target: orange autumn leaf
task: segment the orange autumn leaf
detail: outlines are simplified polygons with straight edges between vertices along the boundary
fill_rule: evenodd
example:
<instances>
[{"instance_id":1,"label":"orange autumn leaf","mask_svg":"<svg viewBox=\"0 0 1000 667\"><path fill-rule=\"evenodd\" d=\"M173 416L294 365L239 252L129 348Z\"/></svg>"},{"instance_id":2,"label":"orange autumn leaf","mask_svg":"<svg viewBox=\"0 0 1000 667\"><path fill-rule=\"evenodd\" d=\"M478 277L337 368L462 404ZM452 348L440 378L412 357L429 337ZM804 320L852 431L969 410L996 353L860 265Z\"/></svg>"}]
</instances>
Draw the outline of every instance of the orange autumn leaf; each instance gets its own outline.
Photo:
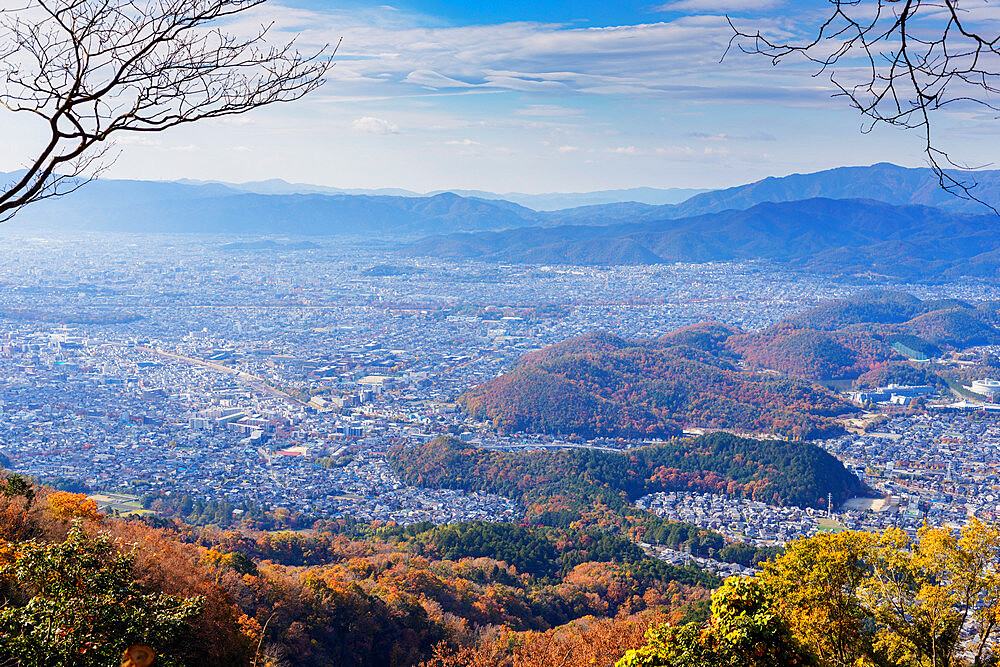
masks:
<instances>
[{"instance_id":1,"label":"orange autumn leaf","mask_svg":"<svg viewBox=\"0 0 1000 667\"><path fill-rule=\"evenodd\" d=\"M57 491L48 495L47 499L50 510L56 517L69 520L76 519L84 519L92 521L98 521L104 518L98 510L97 503L89 498L85 494Z\"/></svg>"}]
</instances>

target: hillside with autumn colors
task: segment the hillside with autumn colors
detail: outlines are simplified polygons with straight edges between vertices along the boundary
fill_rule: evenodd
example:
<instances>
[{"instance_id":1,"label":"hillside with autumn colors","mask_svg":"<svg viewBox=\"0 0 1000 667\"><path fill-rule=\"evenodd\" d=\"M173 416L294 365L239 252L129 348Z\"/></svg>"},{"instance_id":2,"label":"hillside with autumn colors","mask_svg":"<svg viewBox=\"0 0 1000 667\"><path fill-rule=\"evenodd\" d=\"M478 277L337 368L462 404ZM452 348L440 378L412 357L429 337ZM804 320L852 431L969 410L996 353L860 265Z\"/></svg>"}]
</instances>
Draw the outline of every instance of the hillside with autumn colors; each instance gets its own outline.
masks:
<instances>
[{"instance_id":1,"label":"hillside with autumn colors","mask_svg":"<svg viewBox=\"0 0 1000 667\"><path fill-rule=\"evenodd\" d=\"M902 292L870 291L824 304L788 318L761 332L747 333L720 323L704 323L685 327L654 340L627 340L601 331L578 337L524 355L512 370L463 394L458 400L469 415L505 433L526 432L588 438L663 439L678 436L683 428L722 429L809 439L835 436L842 430L836 418L853 411L852 406L815 383L835 380L886 377L913 378L936 384L935 378L901 369L909 357L932 357L973 346L1000 344L1000 319L995 301L974 306L958 300L922 300ZM895 376L884 369L897 368Z\"/></svg>"},{"instance_id":2,"label":"hillside with autumn colors","mask_svg":"<svg viewBox=\"0 0 1000 667\"><path fill-rule=\"evenodd\" d=\"M459 402L473 419L490 422L503 433L520 431L580 436L586 438L670 438L689 426L781 434L785 436L807 438L831 436L841 432L835 418L852 410L851 406L825 390L810 383L740 368L740 359L724 343L736 331L720 325L709 324L686 328L655 340L628 340L604 333L596 333L569 340L524 356L513 370L464 394Z\"/></svg>"},{"instance_id":3,"label":"hillside with autumn colors","mask_svg":"<svg viewBox=\"0 0 1000 667\"><path fill-rule=\"evenodd\" d=\"M880 290L860 293L847 298L826 303L789 318L759 333L731 337L725 344L751 367L775 370L791 376L815 380L854 379L887 364L914 356L936 357L944 351L965 349L972 346L1000 344L1000 322L995 301L974 305L955 299L923 301L907 293Z\"/></svg>"},{"instance_id":4,"label":"hillside with autumn colors","mask_svg":"<svg viewBox=\"0 0 1000 667\"><path fill-rule=\"evenodd\" d=\"M160 665L351 665L383 667L417 665L436 654L482 645L539 644L576 654L621 633L632 637L629 643L616 645L617 656L641 644L644 631L651 621L704 619L710 590L722 580L694 567L677 567L648 557L634 542L606 531L565 527L526 527L509 524L399 525L320 521L307 530L266 532L247 528L196 527L177 520L106 517L86 495L49 490L19 476L0 474L0 664L102 666L117 663L125 648L136 643L152 646Z\"/></svg>"},{"instance_id":5,"label":"hillside with autumn colors","mask_svg":"<svg viewBox=\"0 0 1000 667\"><path fill-rule=\"evenodd\" d=\"M506 453L470 448L450 438L392 451L388 460L405 480L433 487L487 490L515 497L525 512L521 523L393 524L321 519L297 530L258 530L256 524L276 525L280 518L258 510L237 525L192 525L175 518L107 516L86 495L43 487L30 479L0 471L0 593L6 601L0 613L0 661L42 665L54 653L91 656L57 664L108 665L131 644L151 645L163 665L355 665L385 667L427 664L480 651L531 654L536 665L555 655L566 665L587 665L599 647L614 661L642 645L644 632L653 622L701 622L706 618L710 593L722 580L694 566L679 567L654 558L639 545L643 540L715 559L756 566L781 551L729 542L718 533L662 518L631 506L629 501L655 490L688 489L729 493L780 504L822 505L826 492L840 500L866 490L833 457L807 443L753 441L725 434L621 453L586 451ZM53 616L61 619L55 635L45 628Z\"/></svg>"}]
</instances>

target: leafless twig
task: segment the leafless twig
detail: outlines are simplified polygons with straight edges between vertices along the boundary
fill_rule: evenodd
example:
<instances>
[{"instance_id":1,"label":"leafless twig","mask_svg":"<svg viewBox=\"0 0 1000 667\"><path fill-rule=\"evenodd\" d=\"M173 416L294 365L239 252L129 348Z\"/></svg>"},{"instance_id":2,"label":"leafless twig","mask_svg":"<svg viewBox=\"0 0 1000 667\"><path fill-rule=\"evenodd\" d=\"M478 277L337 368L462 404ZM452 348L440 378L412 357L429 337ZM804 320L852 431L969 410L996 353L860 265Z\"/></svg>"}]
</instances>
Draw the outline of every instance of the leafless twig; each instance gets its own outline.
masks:
<instances>
[{"instance_id":1,"label":"leafless twig","mask_svg":"<svg viewBox=\"0 0 1000 667\"><path fill-rule=\"evenodd\" d=\"M124 132L156 132L184 124L243 113L255 108L298 99L320 86L337 50L326 47L306 56L297 51L294 42L278 46L268 45L269 25L246 37L230 34L217 24L262 5L265 0L27 0L24 7L0 11L0 103L10 111L38 116L46 129L45 144L10 185L0 192L0 221L7 220L28 203L69 193L99 175L115 158L109 141Z\"/></svg>"},{"instance_id":2,"label":"leafless twig","mask_svg":"<svg viewBox=\"0 0 1000 667\"><path fill-rule=\"evenodd\" d=\"M976 182L970 176L955 172L983 168L957 162L934 142L932 114L947 107L972 106L993 114L1000 111L1000 35L994 33L997 25L982 15L982 0L863 0L828 0L832 10L807 41L795 44L772 39L758 31L746 32L729 20L733 34L727 54L735 47L745 53L765 55L776 65L790 56L797 55L818 66L817 75L828 75L843 97L868 120L862 131L867 132L880 123L919 132L923 138L925 154L943 189L962 199L979 202L999 214L995 206L975 196ZM975 2L980 9L968 9Z\"/></svg>"}]
</instances>

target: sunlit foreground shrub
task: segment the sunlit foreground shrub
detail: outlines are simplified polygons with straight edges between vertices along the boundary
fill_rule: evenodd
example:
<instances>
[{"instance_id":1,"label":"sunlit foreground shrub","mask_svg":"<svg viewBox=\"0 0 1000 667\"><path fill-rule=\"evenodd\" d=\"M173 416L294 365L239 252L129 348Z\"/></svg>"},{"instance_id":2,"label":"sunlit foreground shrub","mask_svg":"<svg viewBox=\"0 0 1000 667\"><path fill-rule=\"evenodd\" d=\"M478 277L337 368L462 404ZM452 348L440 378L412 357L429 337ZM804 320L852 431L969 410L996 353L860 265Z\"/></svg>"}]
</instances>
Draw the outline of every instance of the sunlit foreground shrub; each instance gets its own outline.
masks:
<instances>
[{"instance_id":1,"label":"sunlit foreground shrub","mask_svg":"<svg viewBox=\"0 0 1000 667\"><path fill-rule=\"evenodd\" d=\"M7 604L0 611L0 645L4 654L23 667L49 665L111 665L119 662L126 649L140 641L161 647L169 653L159 664L170 665L169 651L187 629L187 622L201 612L202 599L145 592L133 579L134 553L117 551L114 541L106 534L88 536L80 526L74 526L64 542L52 544L29 542L21 543L5 571L22 594L30 597L21 605Z\"/></svg>"},{"instance_id":2,"label":"sunlit foreground shrub","mask_svg":"<svg viewBox=\"0 0 1000 667\"><path fill-rule=\"evenodd\" d=\"M924 527L913 540L896 528L879 535L860 532L826 534L790 544L785 554L763 566L763 572L752 578L730 579L713 596L711 619L705 625L655 626L647 633L647 645L628 652L616 667L780 667L786 665L814 665L834 667L927 667L983 666L996 664L1000 605L1000 529L974 520L958 533Z\"/></svg>"},{"instance_id":3,"label":"sunlit foreground shrub","mask_svg":"<svg viewBox=\"0 0 1000 667\"><path fill-rule=\"evenodd\" d=\"M102 667L120 664L141 667L148 659L163 667L186 664L234 664L252 648L252 639L236 626L235 611L228 606L222 592L208 581L209 571L198 571L189 548L145 526L110 520L98 511L96 503L82 494L60 492L34 485L19 475L0 475L0 665L27 667Z\"/></svg>"}]
</instances>

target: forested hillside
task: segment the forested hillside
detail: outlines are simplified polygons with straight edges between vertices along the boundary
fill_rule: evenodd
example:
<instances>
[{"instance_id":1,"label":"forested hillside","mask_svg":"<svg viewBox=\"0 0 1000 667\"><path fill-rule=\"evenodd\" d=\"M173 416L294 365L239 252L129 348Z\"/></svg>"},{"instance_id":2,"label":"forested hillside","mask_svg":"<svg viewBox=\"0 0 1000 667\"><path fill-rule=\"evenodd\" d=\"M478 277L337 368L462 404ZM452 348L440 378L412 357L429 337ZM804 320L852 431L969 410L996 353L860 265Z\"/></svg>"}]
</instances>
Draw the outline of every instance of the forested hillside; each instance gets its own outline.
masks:
<instances>
[{"instance_id":1,"label":"forested hillside","mask_svg":"<svg viewBox=\"0 0 1000 667\"><path fill-rule=\"evenodd\" d=\"M500 633L528 632L523 641L573 647L594 640L591 623L605 633L639 627L630 645L617 645L618 656L635 646L651 619L700 618L710 589L721 580L695 568L681 568L648 558L633 542L607 532L469 524L441 527L318 523L309 531L265 532L190 526L179 521L125 519L103 516L86 496L38 487L18 476L0 478L0 664L105 666L119 663L123 650L133 643L148 644L157 654L156 664L195 667L231 665L355 665L365 667L407 667L428 659L437 651L453 651L495 640ZM59 632L51 632L51 618L59 618Z\"/></svg>"},{"instance_id":2,"label":"forested hillside","mask_svg":"<svg viewBox=\"0 0 1000 667\"><path fill-rule=\"evenodd\" d=\"M672 490L692 490L744 497L777 505L823 507L830 493L836 504L869 491L831 455L809 443L752 440L721 432L661 445L634 449L621 453L592 450L564 450L553 452L504 452L471 447L451 438L441 438L423 445L394 448L388 459L394 470L406 483L429 487L486 491L514 498L523 506L528 521L541 522L565 512L589 522L610 520L594 509L601 504L610 512L631 516L627 503L649 493ZM636 523L618 519L622 526Z\"/></svg>"},{"instance_id":3,"label":"forested hillside","mask_svg":"<svg viewBox=\"0 0 1000 667\"><path fill-rule=\"evenodd\" d=\"M842 430L837 418L855 408L812 381L859 380L859 386L890 382L944 385L933 372L907 366L907 357L937 357L944 352L1000 343L1000 321L996 303L971 304L957 300L922 300L905 293L875 290L832 301L788 318L760 332L746 333L720 323L706 323L685 327L654 340L626 340L602 331L564 341L525 355L511 371L467 391L458 401L471 418L487 422L502 433L529 432L581 438L665 439L678 436L683 428L703 427L808 439L834 436Z\"/></svg>"},{"instance_id":4,"label":"forested hillside","mask_svg":"<svg viewBox=\"0 0 1000 667\"><path fill-rule=\"evenodd\" d=\"M892 361L902 361L907 357L899 348L930 357L937 356L943 351L1000 343L1000 331L995 304L986 303L975 306L956 300L921 300L905 293L885 291L868 291L840 300L832 301L791 317L760 333L728 338L727 345L751 366L777 370L789 375L817 380L857 378Z\"/></svg>"},{"instance_id":5,"label":"forested hillside","mask_svg":"<svg viewBox=\"0 0 1000 667\"><path fill-rule=\"evenodd\" d=\"M507 432L523 431L582 436L636 438L677 436L685 426L734 429L750 432L766 432L805 438L832 436L840 431L834 418L851 410L850 406L825 390L804 382L740 369L737 365L738 357L720 345L731 330L715 324L699 328L687 328L654 341L632 341L601 333L579 337L525 356L514 370L466 393L459 401L472 418L492 422L497 429Z\"/></svg>"}]
</instances>

